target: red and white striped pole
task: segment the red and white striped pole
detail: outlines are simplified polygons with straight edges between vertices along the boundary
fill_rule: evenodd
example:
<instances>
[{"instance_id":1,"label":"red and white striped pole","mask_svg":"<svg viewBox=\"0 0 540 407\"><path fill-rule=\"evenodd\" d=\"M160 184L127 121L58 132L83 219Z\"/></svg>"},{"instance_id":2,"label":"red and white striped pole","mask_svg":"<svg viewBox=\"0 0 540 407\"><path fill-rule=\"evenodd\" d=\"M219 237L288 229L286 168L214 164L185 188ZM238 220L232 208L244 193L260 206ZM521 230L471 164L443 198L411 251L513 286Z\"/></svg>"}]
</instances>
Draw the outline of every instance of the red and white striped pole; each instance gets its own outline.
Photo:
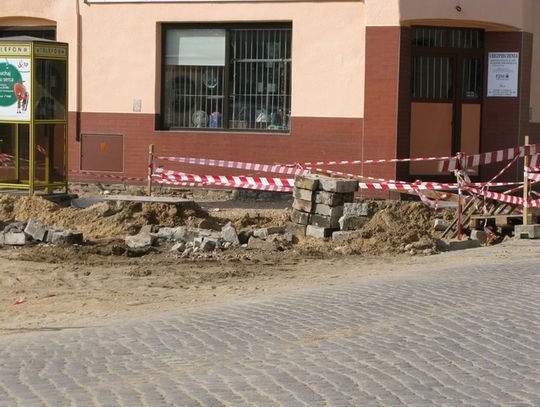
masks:
<instances>
[{"instance_id":1,"label":"red and white striped pole","mask_svg":"<svg viewBox=\"0 0 540 407\"><path fill-rule=\"evenodd\" d=\"M458 196L457 219L457 236L458 240L462 240L462 178L460 173L461 169L461 158L462 154L459 152L457 155L458 170L456 172L457 181L458 185Z\"/></svg>"}]
</instances>

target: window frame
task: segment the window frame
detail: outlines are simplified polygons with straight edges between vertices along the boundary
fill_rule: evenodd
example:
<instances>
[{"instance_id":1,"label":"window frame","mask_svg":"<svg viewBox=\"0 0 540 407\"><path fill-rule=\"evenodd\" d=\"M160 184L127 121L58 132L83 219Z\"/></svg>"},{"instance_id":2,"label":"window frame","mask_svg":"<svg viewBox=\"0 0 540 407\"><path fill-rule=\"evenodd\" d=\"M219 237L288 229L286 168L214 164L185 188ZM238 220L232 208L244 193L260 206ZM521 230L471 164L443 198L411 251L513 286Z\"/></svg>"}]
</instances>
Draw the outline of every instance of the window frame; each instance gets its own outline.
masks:
<instances>
[{"instance_id":1,"label":"window frame","mask_svg":"<svg viewBox=\"0 0 540 407\"><path fill-rule=\"evenodd\" d=\"M291 41L290 45L291 53L291 68L292 66L293 26L291 21L285 21L281 22L236 23L161 23L161 30L160 83L160 103L159 116L156 122L158 131L169 132L188 132L249 133L278 134L290 134L291 130L290 124L288 130L273 130L254 128L231 128L229 115L231 102L230 83L230 76L232 65L230 58L230 44L231 30L238 29L290 29L291 33ZM166 41L167 31L171 29L221 29L225 30L225 64L223 77L226 78L223 85L223 92L224 96L223 107L223 128L212 128L208 127L200 128L195 127L175 128L168 128L165 124L164 105L165 107L165 78L166 58ZM292 90L292 68L290 85ZM290 98L292 102L292 93ZM289 106L293 107L290 102Z\"/></svg>"}]
</instances>

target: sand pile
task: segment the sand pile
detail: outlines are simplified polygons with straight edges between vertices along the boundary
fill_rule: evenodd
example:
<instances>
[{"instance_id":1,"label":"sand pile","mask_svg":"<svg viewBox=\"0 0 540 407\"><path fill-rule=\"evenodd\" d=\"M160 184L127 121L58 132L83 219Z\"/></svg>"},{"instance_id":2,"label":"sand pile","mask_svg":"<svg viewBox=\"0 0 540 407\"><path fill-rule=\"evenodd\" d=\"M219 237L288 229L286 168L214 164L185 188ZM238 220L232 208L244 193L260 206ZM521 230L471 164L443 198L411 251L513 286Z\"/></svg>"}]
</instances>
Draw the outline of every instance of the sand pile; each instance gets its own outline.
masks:
<instances>
[{"instance_id":1,"label":"sand pile","mask_svg":"<svg viewBox=\"0 0 540 407\"><path fill-rule=\"evenodd\" d=\"M87 239L125 237L125 235L137 233L142 226L151 224L170 227L184 225L218 230L223 222L213 218L194 203L180 206L150 203L110 202L102 202L85 209L63 208L40 197L27 197L2 195L0 199L0 222L21 221L27 221L31 219L38 219L48 226L56 225L63 228L81 231Z\"/></svg>"}]
</instances>

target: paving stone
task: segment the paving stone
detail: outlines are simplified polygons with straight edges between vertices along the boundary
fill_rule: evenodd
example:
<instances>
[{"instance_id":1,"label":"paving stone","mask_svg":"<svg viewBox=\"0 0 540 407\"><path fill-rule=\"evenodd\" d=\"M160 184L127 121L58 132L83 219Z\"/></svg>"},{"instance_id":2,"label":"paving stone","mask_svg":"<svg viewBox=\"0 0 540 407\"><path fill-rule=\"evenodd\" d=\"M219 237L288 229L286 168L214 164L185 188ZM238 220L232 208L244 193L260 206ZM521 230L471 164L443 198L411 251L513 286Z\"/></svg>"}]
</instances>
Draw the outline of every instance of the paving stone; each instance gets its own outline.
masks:
<instances>
[{"instance_id":1,"label":"paving stone","mask_svg":"<svg viewBox=\"0 0 540 407\"><path fill-rule=\"evenodd\" d=\"M230 222L229 221L222 229L221 233L223 238L226 242L230 242L233 245L239 245L240 243L236 230L235 226Z\"/></svg>"},{"instance_id":2,"label":"paving stone","mask_svg":"<svg viewBox=\"0 0 540 407\"><path fill-rule=\"evenodd\" d=\"M329 228L320 227L312 225L308 225L306 229L306 236L322 239L330 237L335 229Z\"/></svg>"},{"instance_id":3,"label":"paving stone","mask_svg":"<svg viewBox=\"0 0 540 407\"><path fill-rule=\"evenodd\" d=\"M310 222L310 215L311 214L294 209L291 212L290 218L293 223L303 225L308 225Z\"/></svg>"},{"instance_id":4,"label":"paving stone","mask_svg":"<svg viewBox=\"0 0 540 407\"><path fill-rule=\"evenodd\" d=\"M35 219L30 219L25 227L24 232L33 239L37 241L45 241L47 233L47 227L43 225L42 221Z\"/></svg>"},{"instance_id":5,"label":"paving stone","mask_svg":"<svg viewBox=\"0 0 540 407\"><path fill-rule=\"evenodd\" d=\"M320 227L325 228L330 228L335 229L339 228L339 218L335 217L328 216L316 214L312 214L314 215L311 215L311 225Z\"/></svg>"},{"instance_id":6,"label":"paving stone","mask_svg":"<svg viewBox=\"0 0 540 407\"><path fill-rule=\"evenodd\" d=\"M293 197L296 198L307 201L312 201L314 193L314 191L312 190L303 189L295 188L293 191Z\"/></svg>"},{"instance_id":7,"label":"paving stone","mask_svg":"<svg viewBox=\"0 0 540 407\"><path fill-rule=\"evenodd\" d=\"M337 206L342 205L347 202L352 202L354 199L354 193L335 193L324 191L316 191L314 194L314 202L323 204L331 206Z\"/></svg>"},{"instance_id":8,"label":"paving stone","mask_svg":"<svg viewBox=\"0 0 540 407\"><path fill-rule=\"evenodd\" d=\"M328 205L322 204L315 204L313 210L313 212L320 215L329 216L336 220L338 220L343 214L344 207L343 206L339 206L333 207Z\"/></svg>"},{"instance_id":9,"label":"paving stone","mask_svg":"<svg viewBox=\"0 0 540 407\"><path fill-rule=\"evenodd\" d=\"M294 183L295 188L314 191L318 189L319 183L319 177L315 175L305 175L303 176L297 176L295 179L295 185Z\"/></svg>"},{"instance_id":10,"label":"paving stone","mask_svg":"<svg viewBox=\"0 0 540 407\"><path fill-rule=\"evenodd\" d=\"M27 237L24 232L8 231L10 232L4 232L3 235L4 244L7 245L19 246L23 246L26 245L27 241Z\"/></svg>"},{"instance_id":11,"label":"paving stone","mask_svg":"<svg viewBox=\"0 0 540 407\"><path fill-rule=\"evenodd\" d=\"M347 215L362 216L368 217L371 216L371 212L370 207L368 203L345 203L344 206L343 211L343 215Z\"/></svg>"},{"instance_id":12,"label":"paving stone","mask_svg":"<svg viewBox=\"0 0 540 407\"><path fill-rule=\"evenodd\" d=\"M536 239L540 238L540 224L534 224L530 225L516 225L515 228L514 234L517 239Z\"/></svg>"},{"instance_id":13,"label":"paving stone","mask_svg":"<svg viewBox=\"0 0 540 407\"><path fill-rule=\"evenodd\" d=\"M357 230L363 227L370 219L369 217L352 215L343 215L338 222L340 229L344 231L352 231Z\"/></svg>"},{"instance_id":14,"label":"paving stone","mask_svg":"<svg viewBox=\"0 0 540 407\"><path fill-rule=\"evenodd\" d=\"M356 192L358 189L358 181L354 180L346 179L335 178L325 177L319 177L319 183L318 190L337 193L347 193Z\"/></svg>"},{"instance_id":15,"label":"paving stone","mask_svg":"<svg viewBox=\"0 0 540 407\"><path fill-rule=\"evenodd\" d=\"M334 231L332 234L332 240L335 241L344 241L349 240L356 237L360 235L360 233L356 231Z\"/></svg>"},{"instance_id":16,"label":"paving stone","mask_svg":"<svg viewBox=\"0 0 540 407\"><path fill-rule=\"evenodd\" d=\"M292 204L293 209L295 209L302 212L310 213L312 210L313 205L312 201L307 201L295 198L293 201L293 206Z\"/></svg>"}]
</instances>

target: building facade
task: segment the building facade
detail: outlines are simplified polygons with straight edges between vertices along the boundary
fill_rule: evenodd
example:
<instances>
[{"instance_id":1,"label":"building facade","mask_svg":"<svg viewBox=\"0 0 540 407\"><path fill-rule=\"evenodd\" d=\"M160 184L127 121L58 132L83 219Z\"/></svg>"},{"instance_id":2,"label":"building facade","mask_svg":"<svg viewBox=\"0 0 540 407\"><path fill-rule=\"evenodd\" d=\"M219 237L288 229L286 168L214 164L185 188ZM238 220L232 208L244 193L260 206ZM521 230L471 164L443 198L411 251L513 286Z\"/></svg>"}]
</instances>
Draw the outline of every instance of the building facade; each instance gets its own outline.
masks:
<instances>
[{"instance_id":1,"label":"building facade","mask_svg":"<svg viewBox=\"0 0 540 407\"><path fill-rule=\"evenodd\" d=\"M0 3L0 36L31 35L66 42L70 47L69 74L69 165L72 181L93 178L76 172L82 170L145 177L148 145L154 143L157 154L267 163L451 155L459 151L474 153L520 145L527 133L534 142L540 142L540 2L533 0L432 0L273 1L29 0ZM354 168L356 173L388 179L443 179L435 164L387 164ZM479 169L479 177L486 179L500 168L494 165ZM518 177L517 168L507 176Z\"/></svg>"}]
</instances>

